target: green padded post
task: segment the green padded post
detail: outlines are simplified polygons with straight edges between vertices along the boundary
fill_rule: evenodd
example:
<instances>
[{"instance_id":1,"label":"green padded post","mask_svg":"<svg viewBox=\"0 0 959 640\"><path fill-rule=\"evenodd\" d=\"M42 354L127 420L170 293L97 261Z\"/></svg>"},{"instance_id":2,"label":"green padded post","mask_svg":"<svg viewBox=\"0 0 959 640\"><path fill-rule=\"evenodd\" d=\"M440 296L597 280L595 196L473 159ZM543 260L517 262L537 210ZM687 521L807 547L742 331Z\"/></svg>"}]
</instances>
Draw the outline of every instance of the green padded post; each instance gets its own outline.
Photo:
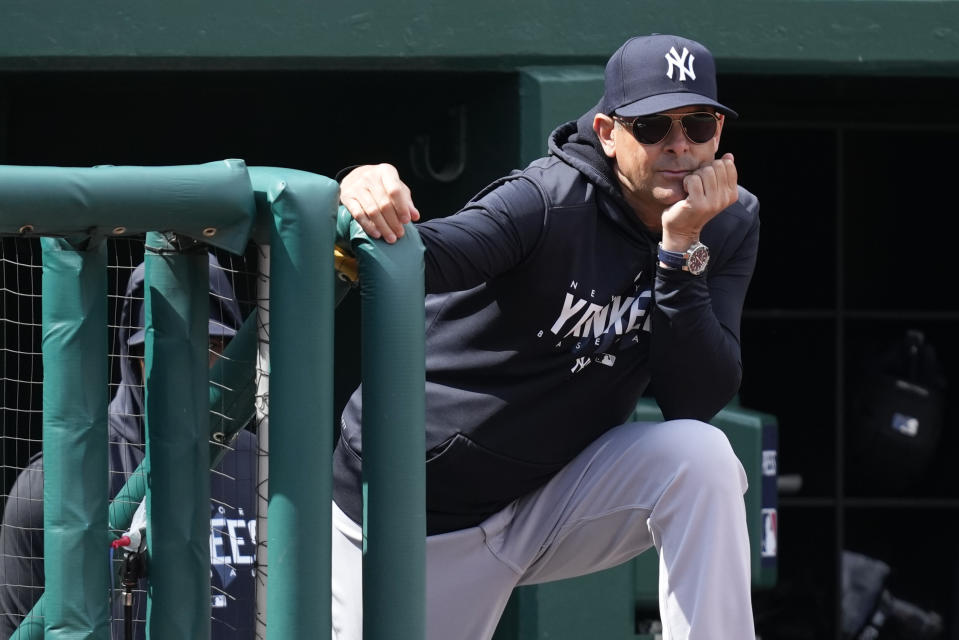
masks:
<instances>
[{"instance_id":1,"label":"green padded post","mask_svg":"<svg viewBox=\"0 0 959 640\"><path fill-rule=\"evenodd\" d=\"M306 172L253 166L250 171L258 207L273 231L270 246L270 424L269 453L270 468L267 543L268 558L257 557L258 563L267 561L269 579L267 593L267 640L322 637L331 629L330 602L330 572L332 476L330 471L333 435L333 233L339 185L327 178Z\"/></svg>"},{"instance_id":2,"label":"green padded post","mask_svg":"<svg viewBox=\"0 0 959 640\"><path fill-rule=\"evenodd\" d=\"M393 245L370 239L342 207L338 219L338 236L343 238L346 227L359 264L361 304L363 436L364 544L363 578L364 588L364 637L373 640L403 638L412 640L425 637L425 373L424 248L414 225L407 224L405 237Z\"/></svg>"},{"instance_id":3,"label":"green padded post","mask_svg":"<svg viewBox=\"0 0 959 640\"><path fill-rule=\"evenodd\" d=\"M109 637L109 567L107 443L108 363L106 244L98 242L88 249L76 248L64 239L43 238L42 318L44 379L43 392L44 492L44 539L47 604L43 614L47 640L105 639Z\"/></svg>"},{"instance_id":4,"label":"green padded post","mask_svg":"<svg viewBox=\"0 0 959 640\"><path fill-rule=\"evenodd\" d=\"M208 350L209 285L208 260L205 248L180 254L167 234L147 233L145 260L146 457L150 460L147 491L147 538L149 581L147 616L147 635L153 638L186 638L200 640L210 637L209 547L210 452L207 440L209 431Z\"/></svg>"}]
</instances>

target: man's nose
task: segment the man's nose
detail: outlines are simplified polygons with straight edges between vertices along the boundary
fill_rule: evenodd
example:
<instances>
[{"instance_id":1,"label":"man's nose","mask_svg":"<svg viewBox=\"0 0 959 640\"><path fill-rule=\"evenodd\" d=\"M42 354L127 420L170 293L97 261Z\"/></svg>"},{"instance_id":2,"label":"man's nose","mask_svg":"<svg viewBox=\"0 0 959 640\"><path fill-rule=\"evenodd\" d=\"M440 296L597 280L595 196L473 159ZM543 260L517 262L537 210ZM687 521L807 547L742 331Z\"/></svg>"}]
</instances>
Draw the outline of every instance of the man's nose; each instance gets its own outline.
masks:
<instances>
[{"instance_id":1,"label":"man's nose","mask_svg":"<svg viewBox=\"0 0 959 640\"><path fill-rule=\"evenodd\" d=\"M669 131L663 141L664 150L669 150L679 154L689 150L690 142L685 133L679 120L673 120Z\"/></svg>"}]
</instances>

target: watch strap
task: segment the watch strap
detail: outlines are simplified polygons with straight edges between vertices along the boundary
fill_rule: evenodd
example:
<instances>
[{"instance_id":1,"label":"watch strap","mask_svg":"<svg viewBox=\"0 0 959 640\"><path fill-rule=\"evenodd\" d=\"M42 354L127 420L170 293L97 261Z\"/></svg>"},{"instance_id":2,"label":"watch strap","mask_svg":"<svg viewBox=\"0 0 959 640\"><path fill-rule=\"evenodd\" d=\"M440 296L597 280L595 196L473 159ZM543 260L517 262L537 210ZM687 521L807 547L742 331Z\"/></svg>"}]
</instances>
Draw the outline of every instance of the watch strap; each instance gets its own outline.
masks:
<instances>
[{"instance_id":1,"label":"watch strap","mask_svg":"<svg viewBox=\"0 0 959 640\"><path fill-rule=\"evenodd\" d=\"M686 253L666 250L660 241L658 248L658 257L659 261L671 268L680 269L684 268L686 265Z\"/></svg>"}]
</instances>

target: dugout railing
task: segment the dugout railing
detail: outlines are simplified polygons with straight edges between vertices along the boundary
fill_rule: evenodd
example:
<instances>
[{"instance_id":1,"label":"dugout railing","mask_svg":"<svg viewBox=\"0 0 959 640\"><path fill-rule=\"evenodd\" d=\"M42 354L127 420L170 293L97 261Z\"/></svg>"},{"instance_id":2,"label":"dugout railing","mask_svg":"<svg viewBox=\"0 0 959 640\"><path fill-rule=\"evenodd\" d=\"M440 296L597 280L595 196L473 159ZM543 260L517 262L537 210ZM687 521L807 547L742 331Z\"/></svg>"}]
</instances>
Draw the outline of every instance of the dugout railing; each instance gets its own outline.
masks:
<instances>
[{"instance_id":1,"label":"dugout railing","mask_svg":"<svg viewBox=\"0 0 959 640\"><path fill-rule=\"evenodd\" d=\"M334 276L334 244L357 256L361 299L364 456L364 636L371 639L424 637L425 548L424 467L423 247L413 227L395 246L372 240L338 208L338 185L328 178L296 170L247 166L240 160L174 167L0 167L0 235L40 236L43 249L42 305L45 594L20 626L16 639L110 638L110 531L128 523L139 495L146 495L149 579L146 631L152 638L207 638L209 634L209 500L210 436L237 430L252 413L253 369L252 365L257 321L248 319L212 376L230 382L210 388L206 346L208 316L206 246L240 254L251 240L264 247L269 278L269 323L269 475L267 517L258 534L257 564L267 569L264 634L267 639L323 637L330 624L330 585L330 557L330 530L334 308L344 285ZM121 493L130 500L107 501L107 417L106 238L146 233L146 459Z\"/></svg>"}]
</instances>

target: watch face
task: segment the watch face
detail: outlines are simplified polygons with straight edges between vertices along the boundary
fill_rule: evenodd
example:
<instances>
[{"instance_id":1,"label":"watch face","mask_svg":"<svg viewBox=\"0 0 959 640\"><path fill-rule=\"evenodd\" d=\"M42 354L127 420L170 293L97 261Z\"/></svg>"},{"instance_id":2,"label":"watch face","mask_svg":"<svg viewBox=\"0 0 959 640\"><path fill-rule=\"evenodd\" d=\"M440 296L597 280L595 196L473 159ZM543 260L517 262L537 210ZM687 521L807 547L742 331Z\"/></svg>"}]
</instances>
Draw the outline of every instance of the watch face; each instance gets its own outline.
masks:
<instances>
[{"instance_id":1,"label":"watch face","mask_svg":"<svg viewBox=\"0 0 959 640\"><path fill-rule=\"evenodd\" d=\"M690 273L694 275L699 275L705 271L709 258L709 252L707 247L701 243L693 247L689 254L687 261L687 268Z\"/></svg>"}]
</instances>

